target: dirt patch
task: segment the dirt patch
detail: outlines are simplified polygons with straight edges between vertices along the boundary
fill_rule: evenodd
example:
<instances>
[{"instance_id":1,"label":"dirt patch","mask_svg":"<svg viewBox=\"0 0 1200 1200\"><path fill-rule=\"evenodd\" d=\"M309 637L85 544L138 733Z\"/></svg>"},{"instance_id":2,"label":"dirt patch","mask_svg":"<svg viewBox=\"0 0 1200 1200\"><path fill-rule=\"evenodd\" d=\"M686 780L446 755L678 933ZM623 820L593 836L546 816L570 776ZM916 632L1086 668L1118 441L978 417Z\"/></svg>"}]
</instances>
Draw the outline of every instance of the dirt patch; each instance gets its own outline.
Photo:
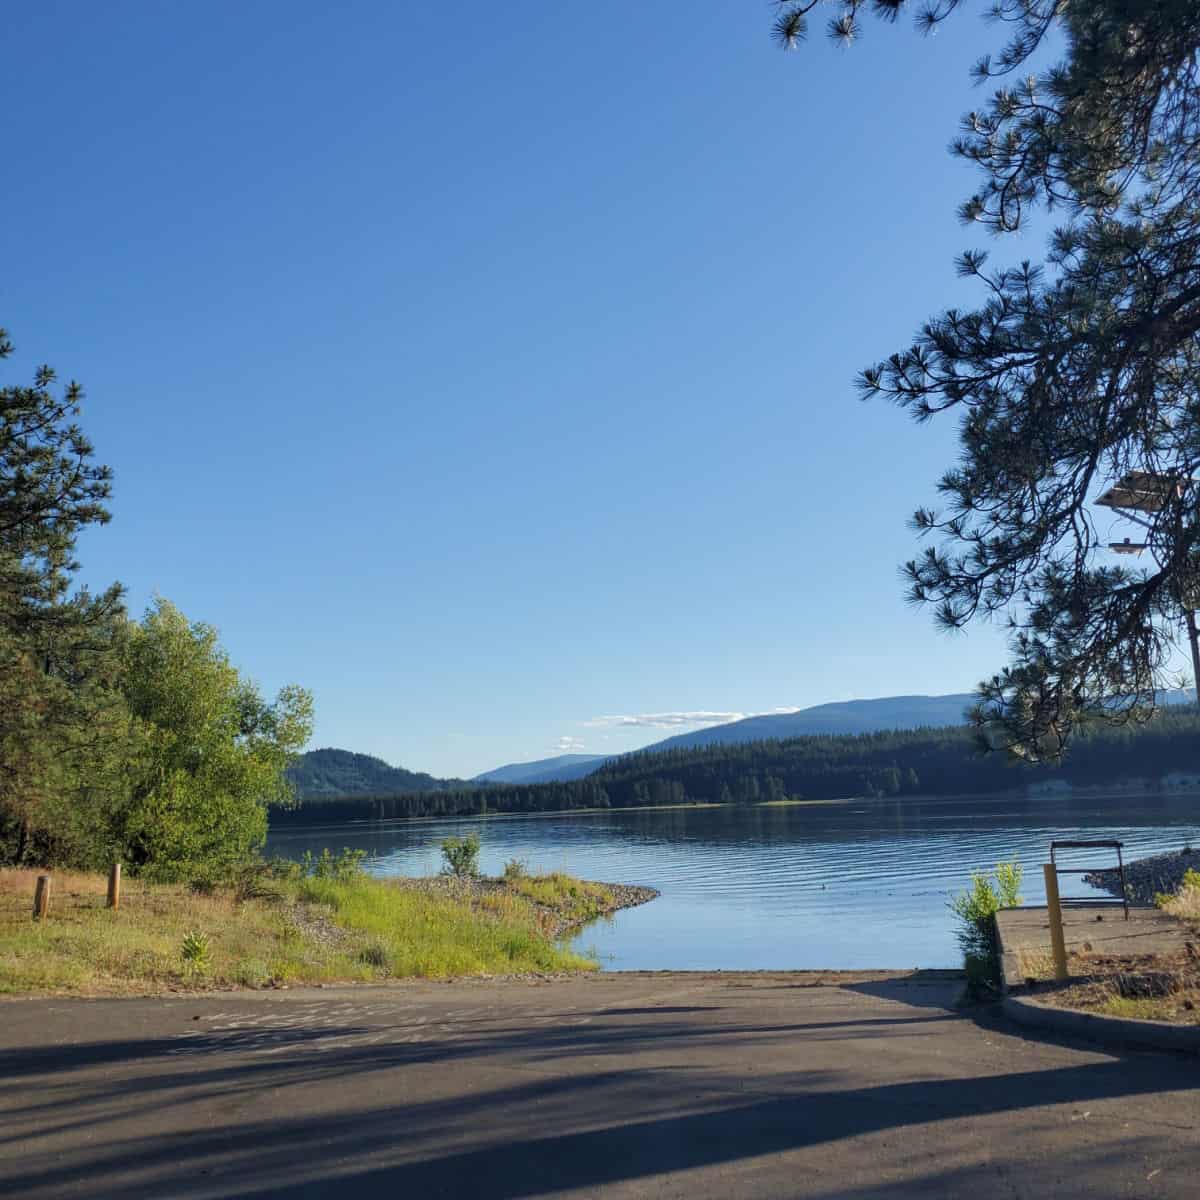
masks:
<instances>
[{"instance_id":1,"label":"dirt patch","mask_svg":"<svg viewBox=\"0 0 1200 1200\"><path fill-rule=\"evenodd\" d=\"M1085 952L1071 953L1068 959L1069 981L1064 984L1030 981L1027 991L1041 1001L1052 1006L1093 1012L1111 1016L1159 1020L1188 1025L1200 1025L1200 943L1188 940L1180 953L1169 955L1107 955Z\"/></svg>"}]
</instances>

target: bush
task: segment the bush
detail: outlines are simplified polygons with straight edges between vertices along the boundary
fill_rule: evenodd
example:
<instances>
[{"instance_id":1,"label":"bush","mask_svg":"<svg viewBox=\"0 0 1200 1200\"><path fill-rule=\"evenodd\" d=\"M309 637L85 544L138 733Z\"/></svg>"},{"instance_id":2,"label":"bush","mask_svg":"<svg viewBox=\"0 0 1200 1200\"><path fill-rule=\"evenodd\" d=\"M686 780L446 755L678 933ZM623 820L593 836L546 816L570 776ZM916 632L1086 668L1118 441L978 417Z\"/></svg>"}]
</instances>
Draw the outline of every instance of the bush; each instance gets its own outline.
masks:
<instances>
[{"instance_id":1,"label":"bush","mask_svg":"<svg viewBox=\"0 0 1200 1200\"><path fill-rule=\"evenodd\" d=\"M1023 898L1018 894L1024 871L1016 861L998 864L992 876L982 872L972 872L970 889L954 897L948 905L959 921L957 938L964 957L964 967L967 977L967 995L974 1000L979 1000L999 992L1001 979L999 944L995 916L1000 909L1018 906Z\"/></svg>"},{"instance_id":2,"label":"bush","mask_svg":"<svg viewBox=\"0 0 1200 1200\"><path fill-rule=\"evenodd\" d=\"M367 856L365 851L344 847L339 854L334 855L325 847L318 858L314 858L311 851L306 851L301 863L301 870L304 875L320 879L328 879L344 883L351 882L364 874L363 863Z\"/></svg>"},{"instance_id":3,"label":"bush","mask_svg":"<svg viewBox=\"0 0 1200 1200\"><path fill-rule=\"evenodd\" d=\"M374 968L381 969L390 967L390 957L386 947L376 941L364 947L359 954L359 961Z\"/></svg>"},{"instance_id":4,"label":"bush","mask_svg":"<svg viewBox=\"0 0 1200 1200\"><path fill-rule=\"evenodd\" d=\"M480 848L480 838L477 832L463 837L450 836L443 840L440 846L444 862L442 873L461 878L473 878L479 875L478 860Z\"/></svg>"},{"instance_id":5,"label":"bush","mask_svg":"<svg viewBox=\"0 0 1200 1200\"><path fill-rule=\"evenodd\" d=\"M184 936L181 946L180 955L186 974L206 974L211 964L209 939L206 934L198 931L191 931Z\"/></svg>"},{"instance_id":6,"label":"bush","mask_svg":"<svg viewBox=\"0 0 1200 1200\"><path fill-rule=\"evenodd\" d=\"M525 860L514 858L509 860L504 864L503 873L503 878L508 882L516 882L525 879L528 873Z\"/></svg>"}]
</instances>

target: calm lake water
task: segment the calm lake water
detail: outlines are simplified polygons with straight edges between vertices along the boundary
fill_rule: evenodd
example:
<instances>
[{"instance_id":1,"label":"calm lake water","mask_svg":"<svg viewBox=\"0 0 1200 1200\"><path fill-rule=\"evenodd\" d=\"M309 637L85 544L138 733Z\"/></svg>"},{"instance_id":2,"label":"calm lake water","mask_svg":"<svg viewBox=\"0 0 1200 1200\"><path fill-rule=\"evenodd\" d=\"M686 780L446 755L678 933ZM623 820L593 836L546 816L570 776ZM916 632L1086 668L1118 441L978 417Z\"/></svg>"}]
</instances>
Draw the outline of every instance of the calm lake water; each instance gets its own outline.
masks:
<instances>
[{"instance_id":1,"label":"calm lake water","mask_svg":"<svg viewBox=\"0 0 1200 1200\"><path fill-rule=\"evenodd\" d=\"M1200 843L1200 797L1151 797L841 802L832 805L664 810L355 824L275 832L267 851L297 859L307 850L348 847L368 851L371 871L378 876L434 874L440 869L440 839L476 828L482 836L481 869L498 875L507 859L520 858L534 871L562 870L588 879L652 885L663 893L657 900L589 926L576 940L577 948L596 951L605 969L772 969L954 966L959 960L946 900L968 882L970 871L1016 856L1026 868L1025 903L1044 901L1040 867L1052 838L1115 838L1124 842L1126 860ZM1087 885L1072 880L1070 890L1087 891ZM1079 865L1108 859L1094 854Z\"/></svg>"}]
</instances>

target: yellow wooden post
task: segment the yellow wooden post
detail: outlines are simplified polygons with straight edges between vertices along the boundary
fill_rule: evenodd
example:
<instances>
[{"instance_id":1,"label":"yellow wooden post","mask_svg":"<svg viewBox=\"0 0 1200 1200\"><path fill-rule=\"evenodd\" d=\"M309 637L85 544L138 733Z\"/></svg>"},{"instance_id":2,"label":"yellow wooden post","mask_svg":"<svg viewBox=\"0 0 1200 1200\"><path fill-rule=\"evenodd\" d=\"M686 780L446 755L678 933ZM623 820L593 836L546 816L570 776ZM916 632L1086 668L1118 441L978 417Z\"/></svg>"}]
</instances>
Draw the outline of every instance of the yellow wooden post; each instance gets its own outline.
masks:
<instances>
[{"instance_id":1,"label":"yellow wooden post","mask_svg":"<svg viewBox=\"0 0 1200 1200\"><path fill-rule=\"evenodd\" d=\"M48 914L51 883L51 876L47 874L37 876L33 909L33 919L44 919Z\"/></svg>"},{"instance_id":2,"label":"yellow wooden post","mask_svg":"<svg viewBox=\"0 0 1200 1200\"><path fill-rule=\"evenodd\" d=\"M109 873L107 897L107 907L115 910L119 908L121 876L121 862L114 862Z\"/></svg>"},{"instance_id":3,"label":"yellow wooden post","mask_svg":"<svg viewBox=\"0 0 1200 1200\"><path fill-rule=\"evenodd\" d=\"M1068 978L1067 959L1060 898L1058 888L1056 866L1051 863L1043 866L1052 952L1056 980L1063 981Z\"/></svg>"}]
</instances>

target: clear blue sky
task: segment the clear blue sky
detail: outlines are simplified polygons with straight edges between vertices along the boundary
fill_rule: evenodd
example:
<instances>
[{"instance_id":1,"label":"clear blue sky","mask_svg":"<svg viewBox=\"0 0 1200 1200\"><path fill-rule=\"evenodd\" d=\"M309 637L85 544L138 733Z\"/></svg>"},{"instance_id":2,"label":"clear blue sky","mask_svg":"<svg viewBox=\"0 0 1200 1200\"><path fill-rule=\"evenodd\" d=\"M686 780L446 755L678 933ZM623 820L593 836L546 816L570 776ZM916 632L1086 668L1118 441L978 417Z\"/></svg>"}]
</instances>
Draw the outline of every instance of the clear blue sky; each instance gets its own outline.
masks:
<instances>
[{"instance_id":1,"label":"clear blue sky","mask_svg":"<svg viewBox=\"0 0 1200 1200\"><path fill-rule=\"evenodd\" d=\"M953 420L919 428L892 407L858 402L850 384L857 368L902 346L930 311L975 297L953 274L952 255L984 240L953 217L974 177L944 152L960 113L977 99L967 67L995 35L968 10L931 39L876 23L850 52L816 40L790 56L769 41L770 5L736 0L688 6L655 2L583 8L519 0L479 12L445 5L280 2L219 5L27 1L8 5L0 61L5 123L0 319L17 343L6 381L45 361L86 385L85 427L117 475L113 522L81 543L87 581L123 580L136 612L157 592L219 628L235 661L269 690L294 680L315 691L318 744L360 749L415 769L462 775L569 747L607 753L658 739L664 730L597 719L687 712L749 713L855 697L966 690L1004 659L997 630L946 638L903 602L897 567L916 547L905 520L955 453Z\"/></svg>"}]
</instances>

